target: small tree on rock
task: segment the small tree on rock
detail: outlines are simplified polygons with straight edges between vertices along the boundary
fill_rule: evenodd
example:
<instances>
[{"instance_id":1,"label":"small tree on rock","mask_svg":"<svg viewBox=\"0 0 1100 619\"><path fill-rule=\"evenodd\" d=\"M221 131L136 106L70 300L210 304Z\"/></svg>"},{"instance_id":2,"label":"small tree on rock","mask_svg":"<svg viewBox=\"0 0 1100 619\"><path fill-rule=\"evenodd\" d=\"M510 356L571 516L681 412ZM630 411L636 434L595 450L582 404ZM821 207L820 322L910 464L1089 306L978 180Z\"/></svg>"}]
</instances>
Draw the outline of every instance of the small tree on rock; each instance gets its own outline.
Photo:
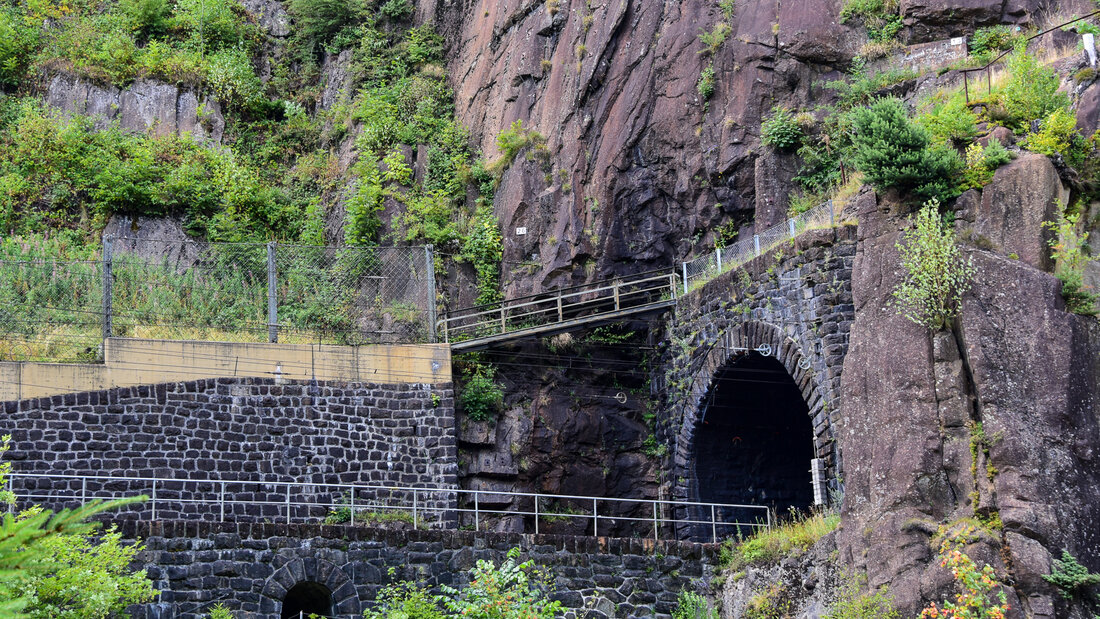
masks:
<instances>
[{"instance_id":1,"label":"small tree on rock","mask_svg":"<svg viewBox=\"0 0 1100 619\"><path fill-rule=\"evenodd\" d=\"M932 199L912 217L913 228L904 234L904 242L897 244L905 276L893 292L899 313L912 321L933 330L945 328L960 311L962 294L970 288L975 271L971 260L963 260L957 243L954 227L940 215L938 201Z\"/></svg>"}]
</instances>

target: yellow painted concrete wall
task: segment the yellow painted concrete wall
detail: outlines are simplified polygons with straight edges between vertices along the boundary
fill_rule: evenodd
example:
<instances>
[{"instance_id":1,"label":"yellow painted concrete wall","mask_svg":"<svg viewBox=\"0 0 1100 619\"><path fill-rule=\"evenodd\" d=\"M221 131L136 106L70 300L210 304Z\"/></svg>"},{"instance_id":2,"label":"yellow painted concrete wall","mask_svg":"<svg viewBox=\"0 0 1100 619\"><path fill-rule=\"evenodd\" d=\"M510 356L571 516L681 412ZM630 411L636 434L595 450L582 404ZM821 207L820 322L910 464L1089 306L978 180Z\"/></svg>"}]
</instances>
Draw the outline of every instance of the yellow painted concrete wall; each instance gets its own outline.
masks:
<instances>
[{"instance_id":1,"label":"yellow painted concrete wall","mask_svg":"<svg viewBox=\"0 0 1100 619\"><path fill-rule=\"evenodd\" d=\"M0 362L0 401L34 398L65 393L106 389L114 387L236 376L346 382L399 383L442 383L451 381L450 351L447 345L377 345L354 347L320 345L202 342L113 338L106 341L105 364L60 364L17 362Z\"/></svg>"}]
</instances>

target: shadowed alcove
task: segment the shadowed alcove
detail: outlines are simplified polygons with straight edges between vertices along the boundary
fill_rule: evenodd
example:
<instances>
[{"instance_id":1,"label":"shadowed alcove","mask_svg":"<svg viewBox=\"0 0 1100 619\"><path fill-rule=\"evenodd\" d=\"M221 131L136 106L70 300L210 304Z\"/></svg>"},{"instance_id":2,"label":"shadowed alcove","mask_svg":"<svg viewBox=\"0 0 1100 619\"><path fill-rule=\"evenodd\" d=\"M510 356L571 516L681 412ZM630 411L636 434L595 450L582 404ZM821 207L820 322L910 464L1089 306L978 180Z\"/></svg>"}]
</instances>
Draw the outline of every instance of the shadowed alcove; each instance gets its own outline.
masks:
<instances>
[{"instance_id":1,"label":"shadowed alcove","mask_svg":"<svg viewBox=\"0 0 1100 619\"><path fill-rule=\"evenodd\" d=\"M332 603L331 592L325 585L314 582L302 582L291 588L287 593L282 604L281 619L296 619L301 616L306 617L315 614L324 617L332 617Z\"/></svg>"}]
</instances>

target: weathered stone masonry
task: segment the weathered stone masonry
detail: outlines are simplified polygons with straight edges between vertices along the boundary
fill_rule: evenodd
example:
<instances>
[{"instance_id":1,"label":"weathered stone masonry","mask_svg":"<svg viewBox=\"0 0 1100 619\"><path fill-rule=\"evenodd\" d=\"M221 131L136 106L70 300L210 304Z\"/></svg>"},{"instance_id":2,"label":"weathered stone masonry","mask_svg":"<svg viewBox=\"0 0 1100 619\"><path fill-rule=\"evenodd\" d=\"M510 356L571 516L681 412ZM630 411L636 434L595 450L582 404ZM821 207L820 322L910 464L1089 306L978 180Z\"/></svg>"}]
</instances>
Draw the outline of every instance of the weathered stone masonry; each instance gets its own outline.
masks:
<instances>
[{"instance_id":1,"label":"weathered stone masonry","mask_svg":"<svg viewBox=\"0 0 1100 619\"><path fill-rule=\"evenodd\" d=\"M457 451L451 385L394 385L291 382L277 384L274 378L222 378L79 393L5 403L0 432L12 434L11 458L16 473L29 473L229 480L256 482L293 482L291 501L339 501L341 492L324 486L337 483L457 489ZM236 502L227 507L226 519L273 519L285 517L285 487L229 484L225 493ZM196 485L160 484L157 518L220 516L209 503L221 488ZM15 491L22 495L80 490L80 480L16 479ZM108 488L114 495L150 493L148 482L112 483ZM448 493L436 495L437 503L425 507L453 508L454 496ZM323 516L324 510L300 508L292 513L295 518ZM164 505L164 498L201 499L195 504ZM277 501L281 504L258 506L251 501ZM148 506L138 507L148 519ZM87 490L101 488L92 482Z\"/></svg>"},{"instance_id":2,"label":"weathered stone masonry","mask_svg":"<svg viewBox=\"0 0 1100 619\"><path fill-rule=\"evenodd\" d=\"M681 590L709 580L718 562L719 546L663 541L511 534L448 530L389 531L342 526L143 521L123 524L124 535L146 539L146 549L140 556L156 588L162 591L158 601L138 608L134 619L162 618L199 619L218 600L242 617L253 619L279 618L283 597L291 587L304 582L317 582L330 591L336 619L358 619L385 583L411 579L433 588L443 583L461 587L478 559L502 561L510 548L520 547L523 558L552 571L557 597L570 610L566 619L582 616L592 619L668 617Z\"/></svg>"},{"instance_id":3,"label":"weathered stone masonry","mask_svg":"<svg viewBox=\"0 0 1100 619\"><path fill-rule=\"evenodd\" d=\"M663 383L668 395L664 416L659 421L658 438L670 448L672 494L676 499L693 500L696 487L692 478L692 444L702 401L716 372L738 353L734 348L752 348L766 344L794 379L809 407L814 429L816 457L827 460L827 477L835 483L843 466L835 437L835 425L839 416L841 367L848 348L848 333L855 315L851 291L852 263L856 247L855 225L810 232L711 281L681 299L669 328L669 345L665 353Z\"/></svg>"}]
</instances>

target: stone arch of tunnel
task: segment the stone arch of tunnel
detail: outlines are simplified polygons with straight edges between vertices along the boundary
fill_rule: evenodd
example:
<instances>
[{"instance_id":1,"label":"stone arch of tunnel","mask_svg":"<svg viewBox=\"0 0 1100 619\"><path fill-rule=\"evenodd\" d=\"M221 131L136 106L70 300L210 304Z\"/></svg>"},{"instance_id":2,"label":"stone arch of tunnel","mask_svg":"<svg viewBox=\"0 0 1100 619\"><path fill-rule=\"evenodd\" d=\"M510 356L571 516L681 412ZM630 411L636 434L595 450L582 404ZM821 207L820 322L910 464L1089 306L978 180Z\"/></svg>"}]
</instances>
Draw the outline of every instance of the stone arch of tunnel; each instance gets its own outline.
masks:
<instances>
[{"instance_id":1,"label":"stone arch of tunnel","mask_svg":"<svg viewBox=\"0 0 1100 619\"><path fill-rule=\"evenodd\" d=\"M835 490L839 460L831 425L826 390L812 357L804 355L798 344L775 326L764 322L749 322L734 326L716 338L694 378L677 437L674 497L688 502L765 505L782 516L791 508L805 510L815 504L811 470L813 460L820 460L824 475L818 493L828 502L830 488ZM720 520L752 521L763 515L759 510L728 510L714 515ZM682 527L693 537L725 536L736 532L731 528L712 532L709 524ZM678 518L710 521L710 508L686 507Z\"/></svg>"},{"instance_id":2,"label":"stone arch of tunnel","mask_svg":"<svg viewBox=\"0 0 1100 619\"><path fill-rule=\"evenodd\" d=\"M262 616L281 618L307 616L312 612L324 617L347 619L362 616L360 602L354 582L340 566L324 559L305 556L292 559L284 564L268 578L261 594L260 605Z\"/></svg>"}]
</instances>

